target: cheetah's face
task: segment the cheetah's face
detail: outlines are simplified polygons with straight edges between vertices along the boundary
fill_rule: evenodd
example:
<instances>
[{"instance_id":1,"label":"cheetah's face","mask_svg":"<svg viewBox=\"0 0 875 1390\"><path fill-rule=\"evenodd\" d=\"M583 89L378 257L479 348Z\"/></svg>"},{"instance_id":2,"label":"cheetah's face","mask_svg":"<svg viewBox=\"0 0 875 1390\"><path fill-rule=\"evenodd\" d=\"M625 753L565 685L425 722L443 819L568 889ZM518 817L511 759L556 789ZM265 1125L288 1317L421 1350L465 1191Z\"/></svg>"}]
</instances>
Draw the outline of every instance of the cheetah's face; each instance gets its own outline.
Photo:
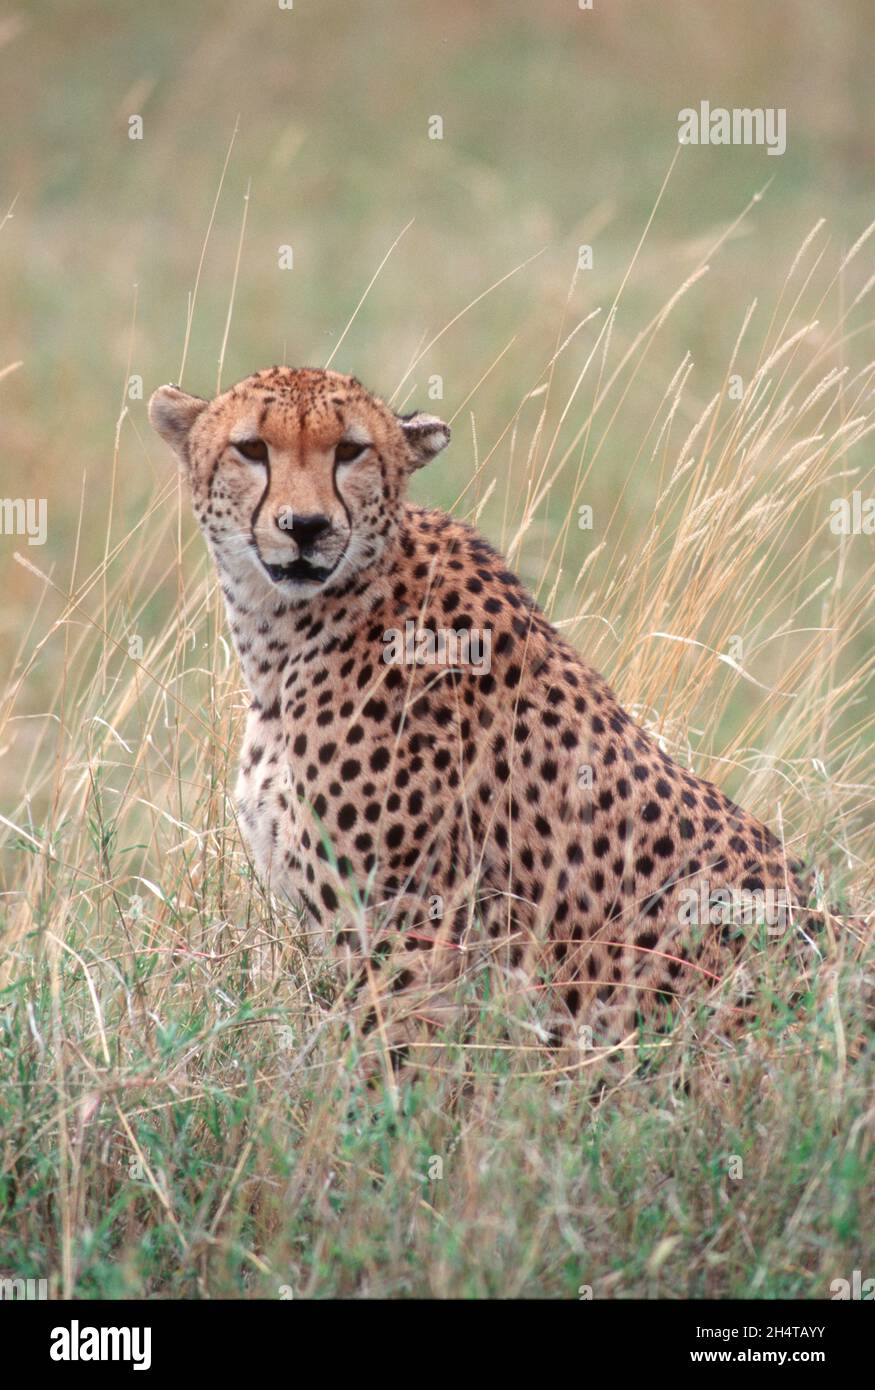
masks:
<instances>
[{"instance_id":1,"label":"cheetah's face","mask_svg":"<svg viewBox=\"0 0 875 1390\"><path fill-rule=\"evenodd\" d=\"M449 427L433 417L419 414L401 418L352 378L326 370L276 368L256 374L209 402L169 385L158 389L149 403L150 422L177 453L190 483L193 507L221 570L258 584L278 587L289 598L299 602L377 561L394 535L409 473L436 455L449 442Z\"/></svg>"}]
</instances>

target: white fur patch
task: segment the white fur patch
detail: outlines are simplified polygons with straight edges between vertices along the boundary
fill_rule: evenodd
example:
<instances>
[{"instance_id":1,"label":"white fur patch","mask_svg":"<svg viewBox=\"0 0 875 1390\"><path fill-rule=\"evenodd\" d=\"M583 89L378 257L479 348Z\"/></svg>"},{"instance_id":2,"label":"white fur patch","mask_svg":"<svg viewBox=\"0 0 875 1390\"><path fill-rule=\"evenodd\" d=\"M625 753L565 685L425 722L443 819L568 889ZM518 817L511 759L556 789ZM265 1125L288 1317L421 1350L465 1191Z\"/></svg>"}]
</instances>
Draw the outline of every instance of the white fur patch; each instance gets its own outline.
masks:
<instances>
[{"instance_id":1,"label":"white fur patch","mask_svg":"<svg viewBox=\"0 0 875 1390\"><path fill-rule=\"evenodd\" d=\"M369 432L364 426L355 422L351 422L346 428L343 437L344 441L363 446L369 446L372 442Z\"/></svg>"}]
</instances>

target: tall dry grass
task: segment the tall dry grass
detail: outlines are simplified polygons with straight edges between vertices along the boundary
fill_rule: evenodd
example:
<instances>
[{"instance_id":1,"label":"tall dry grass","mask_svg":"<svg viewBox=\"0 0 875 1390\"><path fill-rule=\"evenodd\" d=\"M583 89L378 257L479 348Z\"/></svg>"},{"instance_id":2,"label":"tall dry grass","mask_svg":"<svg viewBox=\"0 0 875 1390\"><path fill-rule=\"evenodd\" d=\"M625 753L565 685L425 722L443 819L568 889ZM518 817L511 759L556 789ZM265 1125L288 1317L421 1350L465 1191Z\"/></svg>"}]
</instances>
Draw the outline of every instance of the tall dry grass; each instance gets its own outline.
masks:
<instances>
[{"instance_id":1,"label":"tall dry grass","mask_svg":"<svg viewBox=\"0 0 875 1390\"><path fill-rule=\"evenodd\" d=\"M3 691L1 740L12 758L21 795L3 805L5 926L0 946L2 1268L47 1279L58 1295L579 1294L826 1295L830 1279L872 1266L873 1054L847 1055L864 1028L863 987L873 965L867 942L851 957L831 944L802 1026L790 1017L791 965L767 960L775 1006L737 1051L681 1028L647 1064L593 1096L585 1081L589 1057L566 1074L532 1046L501 1045L502 1012L514 1003L467 981L480 1013L472 1036L443 1038L442 1061L402 1093L399 1110L366 1102L360 1047L348 1038L332 963L311 950L306 925L267 897L252 874L229 798L245 694L226 636L218 591L176 479L123 401L105 514L83 499L67 568L50 573L21 548L33 608ZM872 537L832 534L831 500L870 486L873 377L869 230L837 257L818 225L791 256L773 304L735 303L736 345L722 375L704 383L687 355L658 384L652 418L633 456L620 458L612 445L624 404L652 378L653 349L672 314L695 296L730 227L645 325L629 333L623 283L613 303L583 312L572 282L554 343L503 429L481 441L473 405L458 410L457 435L469 428L474 466L455 510L478 520L537 589L550 615L678 760L723 785L821 868L820 908L838 900L871 915L873 862ZM159 480L134 526L119 526L114 501L124 459L145 451ZM613 514L595 509L592 532L577 524L605 457L624 477ZM644 531L617 523L623 493L646 480L656 498ZM47 669L56 688L44 710L27 709L27 693ZM100 563L81 563L81 536L105 530Z\"/></svg>"}]
</instances>

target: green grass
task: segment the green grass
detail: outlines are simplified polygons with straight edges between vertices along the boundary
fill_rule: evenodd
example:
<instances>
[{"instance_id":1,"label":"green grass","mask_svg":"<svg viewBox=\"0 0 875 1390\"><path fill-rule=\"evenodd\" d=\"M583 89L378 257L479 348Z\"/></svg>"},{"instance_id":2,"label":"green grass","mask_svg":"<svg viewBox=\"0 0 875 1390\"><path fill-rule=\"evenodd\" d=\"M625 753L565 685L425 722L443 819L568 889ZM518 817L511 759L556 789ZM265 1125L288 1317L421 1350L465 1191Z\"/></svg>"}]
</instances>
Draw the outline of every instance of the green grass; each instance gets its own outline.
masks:
<instances>
[{"instance_id":1,"label":"green grass","mask_svg":"<svg viewBox=\"0 0 875 1390\"><path fill-rule=\"evenodd\" d=\"M52 1278L57 1292L67 1277L78 1296L279 1297L284 1287L299 1296L576 1296L583 1285L596 1297L827 1297L829 1282L871 1261L871 1062L846 1066L837 1058L835 1021L826 1009L812 1012L801 1033L757 1032L743 1051L678 1045L663 1064L611 1086L596 1101L579 1075L558 1080L523 1074L507 1053L447 1048L447 1065L405 1090L401 1112L363 1097L347 1048L329 1034L308 1049L305 1040L317 1025L290 976L256 987L241 959L167 964L143 950L114 988L101 987L102 1023L111 1057L104 1057L83 975L72 957L53 952L26 1027L23 1008L3 1036L4 1066L16 1083L3 1088L3 1133L17 1160L5 1179L4 1262L21 1274ZM67 1055L62 1084L46 1085L44 1053L60 1027ZM136 999L153 996L163 979L167 997L160 1023L143 1020ZM218 931L212 949L233 954L237 937Z\"/></svg>"},{"instance_id":2,"label":"green grass","mask_svg":"<svg viewBox=\"0 0 875 1390\"><path fill-rule=\"evenodd\" d=\"M169 461L124 383L178 380L195 284L184 380L191 391L213 391L232 290L246 187L251 187L222 382L275 360L323 364L349 325L334 361L375 389L453 418L454 447L414 482L416 499L477 519L585 655L682 763L719 782L825 873L817 903L873 912L873 538L831 534L829 502L871 482L873 237L848 254L868 226L873 94L864 58L874 21L867 8L743 2L707 16L689 6L447 5L212 5L206 18L163 2L140 8L44 1L0 32L8 137L0 154L0 265L5 311L1 387L4 421L0 495L48 498L48 545L2 536L0 749L0 1273L48 1279L54 1294L89 1296L463 1296L828 1297L831 1280L875 1273L870 937L860 929L829 936L798 1017L786 1005L799 986L797 966L769 944L751 947L764 1005L747 1038L734 1045L696 1015L633 1066L598 1073L588 1053L571 1069L534 1046L525 1009L479 976L463 984L476 1021L392 1100L365 1094L362 1046L349 1036L332 963L312 950L306 926L268 899L250 872L230 802L244 697L211 573ZM674 165L677 109L704 96L725 104L787 105L790 147L781 161L756 150L684 150ZM356 315L352 313L383 257L413 217ZM582 242L593 244L594 270L573 273ZM144 141L126 139L130 112L144 115ZM277 246L294 245L295 270L277 270ZM426 120L444 115L445 141L427 141ZM593 530L577 528L580 504L593 506ZM517 1045L501 1041L508 1013Z\"/></svg>"}]
</instances>

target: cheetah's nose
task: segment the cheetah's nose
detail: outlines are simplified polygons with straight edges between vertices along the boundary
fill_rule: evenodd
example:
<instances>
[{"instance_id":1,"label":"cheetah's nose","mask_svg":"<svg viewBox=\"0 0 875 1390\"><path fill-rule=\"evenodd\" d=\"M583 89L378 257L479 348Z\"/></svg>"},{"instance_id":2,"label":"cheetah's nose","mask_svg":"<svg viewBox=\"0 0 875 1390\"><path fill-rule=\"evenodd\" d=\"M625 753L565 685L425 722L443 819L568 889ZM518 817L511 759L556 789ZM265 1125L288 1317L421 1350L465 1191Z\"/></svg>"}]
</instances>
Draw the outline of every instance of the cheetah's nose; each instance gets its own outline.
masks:
<instances>
[{"instance_id":1,"label":"cheetah's nose","mask_svg":"<svg viewBox=\"0 0 875 1390\"><path fill-rule=\"evenodd\" d=\"M329 518L323 514L291 515L287 513L280 513L276 519L276 523L281 530L294 539L302 550L311 545L329 529L331 524Z\"/></svg>"}]
</instances>

